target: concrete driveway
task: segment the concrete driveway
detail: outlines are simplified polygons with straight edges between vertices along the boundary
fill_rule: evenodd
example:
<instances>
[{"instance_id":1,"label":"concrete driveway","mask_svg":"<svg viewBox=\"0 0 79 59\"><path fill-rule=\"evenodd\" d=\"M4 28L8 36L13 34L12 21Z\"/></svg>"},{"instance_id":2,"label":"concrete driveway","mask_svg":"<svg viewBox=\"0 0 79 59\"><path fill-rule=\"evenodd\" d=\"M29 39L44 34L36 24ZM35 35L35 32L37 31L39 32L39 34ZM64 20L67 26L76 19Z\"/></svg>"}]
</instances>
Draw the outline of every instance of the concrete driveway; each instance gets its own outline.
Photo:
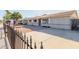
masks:
<instances>
[{"instance_id":1,"label":"concrete driveway","mask_svg":"<svg viewBox=\"0 0 79 59\"><path fill-rule=\"evenodd\" d=\"M52 35L53 35L67 39L79 42L79 31L75 31L67 30L58 29L46 28L48 29L40 30L38 31L41 32L46 33Z\"/></svg>"},{"instance_id":2,"label":"concrete driveway","mask_svg":"<svg viewBox=\"0 0 79 59\"><path fill-rule=\"evenodd\" d=\"M58 29L47 28L35 26L25 26L23 27L29 28L33 31L26 34L28 36L28 38L31 34L33 41L36 41L38 45L39 45L42 40L44 47L44 48L48 49L49 48L79 48L79 32L77 31L66 30Z\"/></svg>"},{"instance_id":3,"label":"concrete driveway","mask_svg":"<svg viewBox=\"0 0 79 59\"><path fill-rule=\"evenodd\" d=\"M68 30L58 29L48 28L36 26L29 26L26 25L22 27L28 28L32 30L32 32L35 32L44 33L52 36L53 35L60 37L62 37L66 39L69 39L75 41L79 41L79 31L74 31Z\"/></svg>"},{"instance_id":4,"label":"concrete driveway","mask_svg":"<svg viewBox=\"0 0 79 59\"><path fill-rule=\"evenodd\" d=\"M33 31L37 31L41 30L46 29L45 27L35 26L27 25L23 25L24 28L28 28L32 30Z\"/></svg>"}]
</instances>

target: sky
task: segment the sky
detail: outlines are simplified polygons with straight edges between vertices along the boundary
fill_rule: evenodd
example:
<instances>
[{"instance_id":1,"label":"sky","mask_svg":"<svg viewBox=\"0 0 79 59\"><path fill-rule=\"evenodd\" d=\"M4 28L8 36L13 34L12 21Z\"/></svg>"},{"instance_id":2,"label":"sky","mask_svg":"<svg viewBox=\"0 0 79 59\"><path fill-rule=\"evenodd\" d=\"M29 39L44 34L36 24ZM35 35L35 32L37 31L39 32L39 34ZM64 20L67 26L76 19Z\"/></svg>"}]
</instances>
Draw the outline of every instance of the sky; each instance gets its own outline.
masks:
<instances>
[{"instance_id":1,"label":"sky","mask_svg":"<svg viewBox=\"0 0 79 59\"><path fill-rule=\"evenodd\" d=\"M39 16L45 14L51 14L61 12L68 11L66 10L10 10L11 12L16 11L18 11L22 14L23 18L34 17L35 16ZM2 19L5 14L5 10L0 10L0 19Z\"/></svg>"}]
</instances>

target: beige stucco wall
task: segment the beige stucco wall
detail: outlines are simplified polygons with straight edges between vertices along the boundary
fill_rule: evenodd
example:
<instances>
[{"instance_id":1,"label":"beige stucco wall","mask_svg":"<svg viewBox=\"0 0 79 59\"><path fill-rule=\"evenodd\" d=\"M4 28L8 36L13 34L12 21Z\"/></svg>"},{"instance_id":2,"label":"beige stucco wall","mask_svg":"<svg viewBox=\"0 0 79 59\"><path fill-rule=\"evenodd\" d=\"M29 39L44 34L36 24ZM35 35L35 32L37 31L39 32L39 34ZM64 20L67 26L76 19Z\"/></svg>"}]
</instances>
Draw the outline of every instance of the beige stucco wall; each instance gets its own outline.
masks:
<instances>
[{"instance_id":1,"label":"beige stucco wall","mask_svg":"<svg viewBox=\"0 0 79 59\"><path fill-rule=\"evenodd\" d=\"M50 26L52 28L65 29L71 29L71 20L68 18L58 18L52 19L54 18L49 18L49 20L48 24L42 24L42 26Z\"/></svg>"},{"instance_id":2,"label":"beige stucco wall","mask_svg":"<svg viewBox=\"0 0 79 59\"><path fill-rule=\"evenodd\" d=\"M28 19L28 25L33 25L38 26L38 20L37 18L37 22L34 22L33 18L30 23Z\"/></svg>"},{"instance_id":3,"label":"beige stucco wall","mask_svg":"<svg viewBox=\"0 0 79 59\"><path fill-rule=\"evenodd\" d=\"M27 22L28 25L32 25L32 22L29 22L29 19Z\"/></svg>"},{"instance_id":4,"label":"beige stucco wall","mask_svg":"<svg viewBox=\"0 0 79 59\"><path fill-rule=\"evenodd\" d=\"M32 25L38 26L38 18L37 20L36 18L37 22L33 22L35 21L33 19Z\"/></svg>"}]
</instances>

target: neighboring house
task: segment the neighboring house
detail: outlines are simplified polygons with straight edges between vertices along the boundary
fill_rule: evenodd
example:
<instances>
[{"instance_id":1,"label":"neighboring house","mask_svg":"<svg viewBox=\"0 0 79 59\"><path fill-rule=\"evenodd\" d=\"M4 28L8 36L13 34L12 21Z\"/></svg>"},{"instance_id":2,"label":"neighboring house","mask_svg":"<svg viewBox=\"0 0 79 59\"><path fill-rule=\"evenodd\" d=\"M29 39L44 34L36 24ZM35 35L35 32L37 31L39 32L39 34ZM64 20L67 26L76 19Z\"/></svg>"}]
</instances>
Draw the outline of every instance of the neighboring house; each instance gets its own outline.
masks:
<instances>
[{"instance_id":1,"label":"neighboring house","mask_svg":"<svg viewBox=\"0 0 79 59\"><path fill-rule=\"evenodd\" d=\"M29 25L42 26L54 28L61 29L74 29L77 25L78 23L79 25L79 21L77 11L73 10L73 11L62 12L60 13L52 14L39 16L33 17L28 19L27 24L28 22L28 26Z\"/></svg>"},{"instance_id":2,"label":"neighboring house","mask_svg":"<svg viewBox=\"0 0 79 59\"><path fill-rule=\"evenodd\" d=\"M27 20L22 19L24 20L20 20L19 19L18 24L27 24Z\"/></svg>"}]
</instances>

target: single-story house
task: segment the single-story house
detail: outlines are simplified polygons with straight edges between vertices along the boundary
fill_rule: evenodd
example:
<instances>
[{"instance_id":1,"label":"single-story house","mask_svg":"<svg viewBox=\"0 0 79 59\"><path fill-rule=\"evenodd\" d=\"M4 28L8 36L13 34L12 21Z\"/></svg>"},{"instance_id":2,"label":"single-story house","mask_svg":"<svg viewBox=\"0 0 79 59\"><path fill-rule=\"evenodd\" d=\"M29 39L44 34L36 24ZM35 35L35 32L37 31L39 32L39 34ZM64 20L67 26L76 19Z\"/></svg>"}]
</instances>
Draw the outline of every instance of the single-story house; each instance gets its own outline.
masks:
<instances>
[{"instance_id":1,"label":"single-story house","mask_svg":"<svg viewBox=\"0 0 79 59\"><path fill-rule=\"evenodd\" d=\"M33 17L28 19L27 24L29 25L42 26L54 28L61 29L74 29L77 25L78 23L79 25L79 22L78 15L76 10L72 10L74 11L60 12L62 13L51 14L39 16Z\"/></svg>"},{"instance_id":2,"label":"single-story house","mask_svg":"<svg viewBox=\"0 0 79 59\"><path fill-rule=\"evenodd\" d=\"M27 20L22 19L24 20L20 20L19 19L18 24L27 24Z\"/></svg>"}]
</instances>

